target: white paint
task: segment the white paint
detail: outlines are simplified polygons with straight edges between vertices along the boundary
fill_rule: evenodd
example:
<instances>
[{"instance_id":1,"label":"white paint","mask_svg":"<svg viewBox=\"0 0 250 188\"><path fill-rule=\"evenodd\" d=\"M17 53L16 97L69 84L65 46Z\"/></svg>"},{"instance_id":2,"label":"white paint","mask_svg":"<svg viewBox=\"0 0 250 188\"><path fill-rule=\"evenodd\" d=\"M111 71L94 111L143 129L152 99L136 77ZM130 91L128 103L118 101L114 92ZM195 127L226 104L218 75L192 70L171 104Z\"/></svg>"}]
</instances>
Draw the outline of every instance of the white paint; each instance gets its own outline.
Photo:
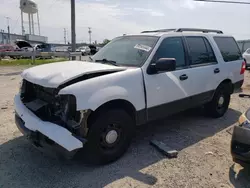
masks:
<instances>
[{"instance_id":1,"label":"white paint","mask_svg":"<svg viewBox=\"0 0 250 188\"><path fill-rule=\"evenodd\" d=\"M134 106L136 110L140 110L145 108L145 104L143 84L142 72L140 68L132 68L124 71L117 72L112 74L105 75L100 77L96 77L91 79L79 82L62 89L58 94L71 94L75 96L77 101L77 110L81 110L88 109L95 110L103 104L112 100L121 99L126 100Z\"/></svg>"},{"instance_id":2,"label":"white paint","mask_svg":"<svg viewBox=\"0 0 250 188\"><path fill-rule=\"evenodd\" d=\"M91 73L107 71L118 70L124 70L126 69L121 67L117 67L110 65L102 64L98 63L94 63L79 61L65 61L67 62L63 62L47 64L33 67L23 71L22 75L21 76L25 79L31 82L42 86L51 88L55 88L62 84L71 80L87 73Z\"/></svg>"},{"instance_id":3,"label":"white paint","mask_svg":"<svg viewBox=\"0 0 250 188\"><path fill-rule=\"evenodd\" d=\"M25 107L20 99L20 95L19 94L15 96L15 102L14 100L15 106L15 110L25 123L25 127L30 130L33 131L38 131L69 151L70 151L84 147L81 141L74 137L73 137L71 132L59 125L57 125L53 123L43 121L33 114L30 110Z\"/></svg>"}]
</instances>

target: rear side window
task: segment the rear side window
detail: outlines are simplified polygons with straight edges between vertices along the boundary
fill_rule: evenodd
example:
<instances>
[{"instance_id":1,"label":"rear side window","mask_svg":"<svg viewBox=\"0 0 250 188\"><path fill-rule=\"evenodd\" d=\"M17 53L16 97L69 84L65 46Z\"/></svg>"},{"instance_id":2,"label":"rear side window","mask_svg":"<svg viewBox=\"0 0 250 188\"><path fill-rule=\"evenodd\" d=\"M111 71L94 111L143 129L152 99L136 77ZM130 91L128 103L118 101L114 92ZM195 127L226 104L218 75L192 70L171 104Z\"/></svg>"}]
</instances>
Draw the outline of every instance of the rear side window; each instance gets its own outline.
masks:
<instances>
[{"instance_id":1,"label":"rear side window","mask_svg":"<svg viewBox=\"0 0 250 188\"><path fill-rule=\"evenodd\" d=\"M216 43L219 48L225 62L240 60L242 59L242 55L238 46L234 38L230 37L214 37L214 39Z\"/></svg>"},{"instance_id":2,"label":"rear side window","mask_svg":"<svg viewBox=\"0 0 250 188\"><path fill-rule=\"evenodd\" d=\"M206 39L202 37L186 37L187 43L189 48L189 52L191 61L191 65L195 65L211 63L217 62L215 57L211 46L207 40L208 39Z\"/></svg>"}]
</instances>

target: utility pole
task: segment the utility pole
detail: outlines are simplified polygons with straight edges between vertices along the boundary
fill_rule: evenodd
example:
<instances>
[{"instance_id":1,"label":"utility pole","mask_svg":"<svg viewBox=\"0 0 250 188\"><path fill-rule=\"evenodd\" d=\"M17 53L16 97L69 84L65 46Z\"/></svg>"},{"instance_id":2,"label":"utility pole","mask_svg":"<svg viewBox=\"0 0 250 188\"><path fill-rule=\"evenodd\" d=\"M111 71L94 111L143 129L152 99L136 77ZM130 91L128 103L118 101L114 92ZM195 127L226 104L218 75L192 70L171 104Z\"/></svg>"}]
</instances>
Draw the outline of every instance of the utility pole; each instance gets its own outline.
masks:
<instances>
[{"instance_id":1,"label":"utility pole","mask_svg":"<svg viewBox=\"0 0 250 188\"><path fill-rule=\"evenodd\" d=\"M67 39L66 38L66 28L64 28L64 43L66 44Z\"/></svg>"},{"instance_id":2,"label":"utility pole","mask_svg":"<svg viewBox=\"0 0 250 188\"><path fill-rule=\"evenodd\" d=\"M88 29L89 37L89 42L91 45L91 33L92 35L91 27L88 27L89 31Z\"/></svg>"},{"instance_id":3,"label":"utility pole","mask_svg":"<svg viewBox=\"0 0 250 188\"><path fill-rule=\"evenodd\" d=\"M4 30L1 29L2 37L2 42L0 43L4 44Z\"/></svg>"},{"instance_id":4,"label":"utility pole","mask_svg":"<svg viewBox=\"0 0 250 188\"><path fill-rule=\"evenodd\" d=\"M76 48L76 40L75 25L75 0L71 0L71 37L72 41L71 39L72 43L71 41L72 45L72 51L75 52ZM72 57L72 60L75 60L75 57Z\"/></svg>"},{"instance_id":5,"label":"utility pole","mask_svg":"<svg viewBox=\"0 0 250 188\"><path fill-rule=\"evenodd\" d=\"M8 45L10 42L10 30L9 21L10 17L4 17L7 19L7 23L8 37Z\"/></svg>"}]
</instances>

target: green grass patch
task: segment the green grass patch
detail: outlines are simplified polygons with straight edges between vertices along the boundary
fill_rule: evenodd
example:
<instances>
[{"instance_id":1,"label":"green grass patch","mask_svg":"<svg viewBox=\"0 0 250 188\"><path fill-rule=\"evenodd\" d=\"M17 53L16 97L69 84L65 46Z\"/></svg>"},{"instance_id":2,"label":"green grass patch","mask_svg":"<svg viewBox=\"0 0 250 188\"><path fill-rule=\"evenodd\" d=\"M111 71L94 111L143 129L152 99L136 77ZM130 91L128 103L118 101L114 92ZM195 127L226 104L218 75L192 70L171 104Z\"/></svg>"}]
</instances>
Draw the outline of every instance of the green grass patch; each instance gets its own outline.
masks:
<instances>
[{"instance_id":1,"label":"green grass patch","mask_svg":"<svg viewBox=\"0 0 250 188\"><path fill-rule=\"evenodd\" d=\"M0 60L0 66L8 66L25 65L39 65L44 64L57 62L68 61L68 59L66 58L57 58L53 59L35 59L34 63L33 64L31 59L12 59Z\"/></svg>"}]
</instances>

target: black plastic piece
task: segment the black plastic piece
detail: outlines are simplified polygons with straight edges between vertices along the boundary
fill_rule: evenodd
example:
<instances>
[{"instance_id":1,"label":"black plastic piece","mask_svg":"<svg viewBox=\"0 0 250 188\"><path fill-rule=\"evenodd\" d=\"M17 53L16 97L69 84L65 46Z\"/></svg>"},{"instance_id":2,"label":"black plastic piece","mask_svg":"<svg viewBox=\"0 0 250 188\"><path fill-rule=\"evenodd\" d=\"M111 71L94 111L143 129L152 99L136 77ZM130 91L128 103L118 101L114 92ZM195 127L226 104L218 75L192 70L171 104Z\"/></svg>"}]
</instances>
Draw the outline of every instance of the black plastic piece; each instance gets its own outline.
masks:
<instances>
[{"instance_id":1,"label":"black plastic piece","mask_svg":"<svg viewBox=\"0 0 250 188\"><path fill-rule=\"evenodd\" d=\"M239 94L239 97L244 98L250 98L250 95L246 94Z\"/></svg>"},{"instance_id":2,"label":"black plastic piece","mask_svg":"<svg viewBox=\"0 0 250 188\"><path fill-rule=\"evenodd\" d=\"M170 158L176 158L178 154L178 151L176 150L174 150L170 148L163 143L156 140L152 140L151 142L150 140L150 144L157 148L157 149L165 155Z\"/></svg>"}]
</instances>

